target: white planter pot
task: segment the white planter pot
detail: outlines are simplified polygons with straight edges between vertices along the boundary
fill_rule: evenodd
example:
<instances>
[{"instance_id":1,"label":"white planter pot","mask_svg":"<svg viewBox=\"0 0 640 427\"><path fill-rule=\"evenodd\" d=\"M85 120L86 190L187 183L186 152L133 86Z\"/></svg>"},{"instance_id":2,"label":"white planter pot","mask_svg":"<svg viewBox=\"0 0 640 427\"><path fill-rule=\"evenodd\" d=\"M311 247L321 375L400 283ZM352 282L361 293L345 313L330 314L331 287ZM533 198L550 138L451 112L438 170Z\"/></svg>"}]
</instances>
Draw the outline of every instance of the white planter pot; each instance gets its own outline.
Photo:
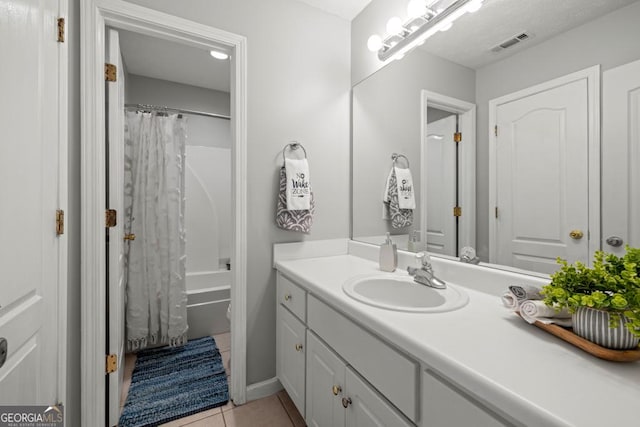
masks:
<instances>
[{"instance_id":1,"label":"white planter pot","mask_svg":"<svg viewBox=\"0 0 640 427\"><path fill-rule=\"evenodd\" d=\"M603 347L618 350L623 350L637 348L640 340L639 338L630 333L626 326L628 320L623 316L619 314L587 307L579 307L572 316L574 332L578 335ZM610 315L620 316L620 321L617 328L609 328Z\"/></svg>"}]
</instances>

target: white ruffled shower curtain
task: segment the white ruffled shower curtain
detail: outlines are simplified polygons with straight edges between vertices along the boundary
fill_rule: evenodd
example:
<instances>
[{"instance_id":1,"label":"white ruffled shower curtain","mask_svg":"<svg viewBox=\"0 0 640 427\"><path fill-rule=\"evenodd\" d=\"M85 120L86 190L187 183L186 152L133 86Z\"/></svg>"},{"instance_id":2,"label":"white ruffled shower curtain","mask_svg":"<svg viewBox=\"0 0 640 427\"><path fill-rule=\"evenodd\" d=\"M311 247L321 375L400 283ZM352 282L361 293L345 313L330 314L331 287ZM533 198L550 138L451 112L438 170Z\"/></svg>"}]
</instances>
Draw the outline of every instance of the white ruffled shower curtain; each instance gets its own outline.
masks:
<instances>
[{"instance_id":1,"label":"white ruffled shower curtain","mask_svg":"<svg viewBox=\"0 0 640 427\"><path fill-rule=\"evenodd\" d=\"M126 313L125 318L127 345L129 351L137 350L155 344L183 345L187 340L187 300L185 274L186 261L184 219L185 196L184 185L186 127L185 119L175 114L170 115L144 112L127 111L125 125L125 225L125 232L135 234L135 240L129 242L126 257Z\"/></svg>"}]
</instances>

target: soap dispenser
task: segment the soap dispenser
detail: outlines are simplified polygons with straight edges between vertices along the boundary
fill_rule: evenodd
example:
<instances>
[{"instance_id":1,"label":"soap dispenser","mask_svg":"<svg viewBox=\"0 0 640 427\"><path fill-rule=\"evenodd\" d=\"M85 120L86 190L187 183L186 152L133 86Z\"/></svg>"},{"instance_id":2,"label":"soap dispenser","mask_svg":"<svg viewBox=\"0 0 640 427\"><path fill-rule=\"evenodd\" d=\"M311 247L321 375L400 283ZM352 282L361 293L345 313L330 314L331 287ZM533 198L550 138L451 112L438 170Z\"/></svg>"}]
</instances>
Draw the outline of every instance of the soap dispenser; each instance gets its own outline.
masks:
<instances>
[{"instance_id":1,"label":"soap dispenser","mask_svg":"<svg viewBox=\"0 0 640 427\"><path fill-rule=\"evenodd\" d=\"M380 246L379 259L379 266L380 270L389 272L393 272L397 267L398 261L398 257L396 244L393 243L390 237L390 233L386 233L386 239L384 243Z\"/></svg>"}]
</instances>

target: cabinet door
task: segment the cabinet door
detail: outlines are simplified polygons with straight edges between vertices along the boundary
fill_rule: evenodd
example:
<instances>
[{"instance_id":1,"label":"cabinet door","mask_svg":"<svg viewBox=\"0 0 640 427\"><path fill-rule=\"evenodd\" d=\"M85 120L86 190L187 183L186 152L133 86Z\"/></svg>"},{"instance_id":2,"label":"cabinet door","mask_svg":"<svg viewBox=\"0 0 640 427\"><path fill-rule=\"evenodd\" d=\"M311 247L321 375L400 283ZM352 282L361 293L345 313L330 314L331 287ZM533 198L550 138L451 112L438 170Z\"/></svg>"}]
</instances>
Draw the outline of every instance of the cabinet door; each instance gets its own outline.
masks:
<instances>
[{"instance_id":1,"label":"cabinet door","mask_svg":"<svg viewBox=\"0 0 640 427\"><path fill-rule=\"evenodd\" d=\"M277 371L277 376L281 383L288 393L300 413L304 417L305 409L305 325L296 318L285 308L279 304L277 308L277 344L276 349Z\"/></svg>"},{"instance_id":2,"label":"cabinet door","mask_svg":"<svg viewBox=\"0 0 640 427\"><path fill-rule=\"evenodd\" d=\"M469 399L451 385L445 383L439 378L425 370L423 374L422 417L426 425L434 427L464 426L485 427L501 427L511 425L506 421L501 419L497 414L493 414L490 410Z\"/></svg>"},{"instance_id":3,"label":"cabinet door","mask_svg":"<svg viewBox=\"0 0 640 427\"><path fill-rule=\"evenodd\" d=\"M410 427L412 424L403 417L398 410L394 408L356 374L349 366L346 370L346 390L345 397L348 401L348 405L346 411L346 427Z\"/></svg>"},{"instance_id":4,"label":"cabinet door","mask_svg":"<svg viewBox=\"0 0 640 427\"><path fill-rule=\"evenodd\" d=\"M306 408L306 424L311 427L343 427L345 423L345 410L342 405L346 365L337 355L319 340L311 331L307 331L307 350L306 355L307 361Z\"/></svg>"}]
</instances>

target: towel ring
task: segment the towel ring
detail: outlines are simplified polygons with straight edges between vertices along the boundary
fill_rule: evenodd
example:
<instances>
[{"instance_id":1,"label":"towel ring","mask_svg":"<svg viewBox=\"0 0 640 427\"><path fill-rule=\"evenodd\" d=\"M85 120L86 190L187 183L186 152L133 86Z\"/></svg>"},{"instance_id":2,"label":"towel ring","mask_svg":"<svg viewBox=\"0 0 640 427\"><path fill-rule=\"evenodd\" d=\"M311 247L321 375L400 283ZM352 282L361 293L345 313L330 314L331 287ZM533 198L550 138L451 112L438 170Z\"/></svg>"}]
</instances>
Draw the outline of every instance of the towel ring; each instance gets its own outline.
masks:
<instances>
[{"instance_id":1,"label":"towel ring","mask_svg":"<svg viewBox=\"0 0 640 427\"><path fill-rule=\"evenodd\" d=\"M402 154L392 153L391 158L393 162L394 165L394 167L397 162L399 158L403 158L406 162L406 165L408 169L410 166L408 158L404 155Z\"/></svg>"},{"instance_id":2,"label":"towel ring","mask_svg":"<svg viewBox=\"0 0 640 427\"><path fill-rule=\"evenodd\" d=\"M307 155L306 150L303 145L295 141L292 142L287 144L286 144L282 150L283 162L284 163L286 156L285 158L285 153L288 147L291 150L296 150L300 148L302 148L302 149L304 153L304 158L307 158Z\"/></svg>"}]
</instances>

